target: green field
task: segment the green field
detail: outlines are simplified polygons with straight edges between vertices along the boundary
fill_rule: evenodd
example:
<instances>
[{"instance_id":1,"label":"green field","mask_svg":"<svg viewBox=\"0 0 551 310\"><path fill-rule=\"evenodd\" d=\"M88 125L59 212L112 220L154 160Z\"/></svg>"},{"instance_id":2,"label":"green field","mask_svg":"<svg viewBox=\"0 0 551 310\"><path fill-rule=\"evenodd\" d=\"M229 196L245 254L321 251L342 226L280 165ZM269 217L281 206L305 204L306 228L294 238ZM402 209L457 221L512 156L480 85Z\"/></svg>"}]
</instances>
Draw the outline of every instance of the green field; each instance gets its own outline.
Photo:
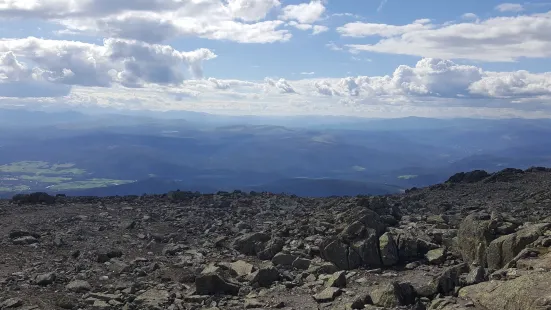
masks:
<instances>
[{"instance_id":1,"label":"green field","mask_svg":"<svg viewBox=\"0 0 551 310\"><path fill-rule=\"evenodd\" d=\"M81 175L87 172L82 169L74 168L74 164L67 163L59 164L51 164L47 162L39 161L22 161L20 162L16 162L0 166L0 173L15 174L23 174L27 175L31 174L38 175Z\"/></svg>"},{"instance_id":2,"label":"green field","mask_svg":"<svg viewBox=\"0 0 551 310\"><path fill-rule=\"evenodd\" d=\"M15 192L20 192L30 190L30 187L25 185L20 185L11 187L3 186L5 185L0 185L0 193L2 192L6 193Z\"/></svg>"},{"instance_id":3,"label":"green field","mask_svg":"<svg viewBox=\"0 0 551 310\"><path fill-rule=\"evenodd\" d=\"M125 184L135 182L130 180L119 180L99 178L93 178L86 170L78 168L72 163L59 163L53 164L42 161L21 161L3 165L0 165L0 192L17 192L47 190L56 191L86 189Z\"/></svg>"},{"instance_id":4,"label":"green field","mask_svg":"<svg viewBox=\"0 0 551 310\"><path fill-rule=\"evenodd\" d=\"M401 175L403 176L398 176L398 179L407 180L413 179L418 177L418 175Z\"/></svg>"},{"instance_id":5,"label":"green field","mask_svg":"<svg viewBox=\"0 0 551 310\"><path fill-rule=\"evenodd\" d=\"M135 181L125 180L101 179L90 179L88 180L76 181L63 183L50 186L48 186L48 190L49 189L57 191L65 190L86 189L103 187L119 185L126 184L134 182Z\"/></svg>"}]
</instances>

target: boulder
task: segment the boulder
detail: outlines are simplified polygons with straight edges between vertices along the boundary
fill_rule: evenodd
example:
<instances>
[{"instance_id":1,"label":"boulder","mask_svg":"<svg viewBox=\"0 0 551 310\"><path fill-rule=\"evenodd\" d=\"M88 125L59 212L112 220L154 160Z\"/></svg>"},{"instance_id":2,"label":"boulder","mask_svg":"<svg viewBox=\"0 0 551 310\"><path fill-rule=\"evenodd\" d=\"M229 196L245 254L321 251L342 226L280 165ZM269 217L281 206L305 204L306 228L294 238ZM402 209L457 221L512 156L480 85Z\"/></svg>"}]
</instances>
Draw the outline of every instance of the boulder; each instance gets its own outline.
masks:
<instances>
[{"instance_id":1,"label":"boulder","mask_svg":"<svg viewBox=\"0 0 551 310\"><path fill-rule=\"evenodd\" d=\"M277 265L286 266L291 266L296 259L297 259L297 256L295 255L284 253L277 253L272 259L272 263L277 266Z\"/></svg>"},{"instance_id":2,"label":"boulder","mask_svg":"<svg viewBox=\"0 0 551 310\"><path fill-rule=\"evenodd\" d=\"M146 309L165 309L170 303L170 296L169 292L165 290L153 289L149 289L136 297L134 301L137 304Z\"/></svg>"},{"instance_id":3,"label":"boulder","mask_svg":"<svg viewBox=\"0 0 551 310\"><path fill-rule=\"evenodd\" d=\"M340 271L333 274L327 279L326 286L329 287L334 287L345 288L347 284L347 281L345 271Z\"/></svg>"},{"instance_id":4,"label":"boulder","mask_svg":"<svg viewBox=\"0 0 551 310\"><path fill-rule=\"evenodd\" d=\"M470 214L460 223L457 242L458 249L464 261L469 264L474 263L480 266L486 267L486 257L487 249L490 243L494 238L492 230L490 227L490 220L475 214Z\"/></svg>"},{"instance_id":5,"label":"boulder","mask_svg":"<svg viewBox=\"0 0 551 310\"><path fill-rule=\"evenodd\" d=\"M444 248L437 248L439 249L429 250L425 256L429 264L436 265L441 264L445 261L446 255L446 249Z\"/></svg>"},{"instance_id":6,"label":"boulder","mask_svg":"<svg viewBox=\"0 0 551 310\"><path fill-rule=\"evenodd\" d=\"M279 280L281 276L280 275L279 271L274 267L267 267L259 269L250 275L249 274L251 284L257 284L261 287L267 287L271 286L274 282Z\"/></svg>"},{"instance_id":7,"label":"boulder","mask_svg":"<svg viewBox=\"0 0 551 310\"><path fill-rule=\"evenodd\" d=\"M76 280L71 282L66 285L66 289L73 292L79 292L77 293L87 292L91 290L92 289L90 284L86 281L80 280Z\"/></svg>"},{"instance_id":8,"label":"boulder","mask_svg":"<svg viewBox=\"0 0 551 310\"><path fill-rule=\"evenodd\" d=\"M551 294L549 290L551 286L551 274L547 272L537 272L529 274L523 275L511 280L505 281L494 281L485 282L462 288L459 292L460 297L469 299L473 301L478 308L489 310L539 310L551 308Z\"/></svg>"},{"instance_id":9,"label":"boulder","mask_svg":"<svg viewBox=\"0 0 551 310\"><path fill-rule=\"evenodd\" d=\"M246 234L236 239L233 244L234 249L238 251L243 254L253 256L255 255L264 248L263 245L270 240L270 236L266 234L257 232L253 233Z\"/></svg>"},{"instance_id":10,"label":"boulder","mask_svg":"<svg viewBox=\"0 0 551 310\"><path fill-rule=\"evenodd\" d=\"M535 224L520 230L515 233L499 237L491 242L488 247L486 255L487 257L488 268L491 270L496 270L502 268L520 253L524 248L538 239L551 225L547 223Z\"/></svg>"},{"instance_id":11,"label":"boulder","mask_svg":"<svg viewBox=\"0 0 551 310\"><path fill-rule=\"evenodd\" d=\"M398 254L398 249L393 237L390 233L386 232L379 239L379 248L382 265L387 266L392 266L398 263L399 259Z\"/></svg>"},{"instance_id":12,"label":"boulder","mask_svg":"<svg viewBox=\"0 0 551 310\"><path fill-rule=\"evenodd\" d=\"M270 260L278 253L282 250L285 244L284 240L280 238L273 238L266 243L262 245L259 245L257 251L257 257L262 260Z\"/></svg>"},{"instance_id":13,"label":"boulder","mask_svg":"<svg viewBox=\"0 0 551 310\"><path fill-rule=\"evenodd\" d=\"M372 291L370 294L371 299L374 305L382 307L391 308L413 304L415 300L414 291L412 287L407 283L403 283L393 282L382 286Z\"/></svg>"},{"instance_id":14,"label":"boulder","mask_svg":"<svg viewBox=\"0 0 551 310\"><path fill-rule=\"evenodd\" d=\"M342 294L342 290L340 288L334 287L328 287L324 289L324 290L317 294L313 295L313 298L318 302L322 303L326 302L330 302L332 301L341 294Z\"/></svg>"},{"instance_id":15,"label":"boulder","mask_svg":"<svg viewBox=\"0 0 551 310\"><path fill-rule=\"evenodd\" d=\"M218 294L237 295L239 291L240 287L236 284L228 282L219 275L214 273L200 274L195 280L196 288L196 293L200 295L214 295Z\"/></svg>"}]
</instances>

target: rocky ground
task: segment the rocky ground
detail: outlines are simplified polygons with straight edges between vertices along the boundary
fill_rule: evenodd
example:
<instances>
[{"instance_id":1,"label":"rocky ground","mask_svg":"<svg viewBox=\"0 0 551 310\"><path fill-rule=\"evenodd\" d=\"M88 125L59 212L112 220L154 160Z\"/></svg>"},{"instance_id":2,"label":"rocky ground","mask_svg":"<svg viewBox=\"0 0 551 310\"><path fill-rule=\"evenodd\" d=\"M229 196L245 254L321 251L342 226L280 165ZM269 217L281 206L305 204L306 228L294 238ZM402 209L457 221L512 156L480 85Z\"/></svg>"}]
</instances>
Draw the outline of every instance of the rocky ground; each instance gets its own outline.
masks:
<instances>
[{"instance_id":1,"label":"rocky ground","mask_svg":"<svg viewBox=\"0 0 551 310\"><path fill-rule=\"evenodd\" d=\"M313 199L268 194L220 193L216 195L199 195L181 192L160 196L98 198L94 197L56 198L22 196L0 202L0 309L359 309L463 309L510 310L551 309L551 206L551 173L548 169L510 170L490 175L479 172L455 175L446 183L393 196Z\"/></svg>"}]
</instances>

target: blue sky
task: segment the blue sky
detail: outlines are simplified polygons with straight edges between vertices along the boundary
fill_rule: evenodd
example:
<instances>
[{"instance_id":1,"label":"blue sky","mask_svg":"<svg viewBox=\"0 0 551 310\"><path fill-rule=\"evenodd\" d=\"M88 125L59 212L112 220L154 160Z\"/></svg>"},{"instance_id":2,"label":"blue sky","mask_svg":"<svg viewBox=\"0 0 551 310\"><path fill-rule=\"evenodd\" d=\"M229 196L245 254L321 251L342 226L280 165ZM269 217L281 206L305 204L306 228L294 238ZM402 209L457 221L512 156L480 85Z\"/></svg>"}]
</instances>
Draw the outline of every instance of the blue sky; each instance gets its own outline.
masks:
<instances>
[{"instance_id":1,"label":"blue sky","mask_svg":"<svg viewBox=\"0 0 551 310\"><path fill-rule=\"evenodd\" d=\"M373 117L426 116L549 117L551 110L551 1L513 2L490 0L481 1L395 0L128 0L0 0L0 105L40 107L109 107L121 109L192 110L217 113L279 115L299 114L349 115Z\"/></svg>"}]
</instances>

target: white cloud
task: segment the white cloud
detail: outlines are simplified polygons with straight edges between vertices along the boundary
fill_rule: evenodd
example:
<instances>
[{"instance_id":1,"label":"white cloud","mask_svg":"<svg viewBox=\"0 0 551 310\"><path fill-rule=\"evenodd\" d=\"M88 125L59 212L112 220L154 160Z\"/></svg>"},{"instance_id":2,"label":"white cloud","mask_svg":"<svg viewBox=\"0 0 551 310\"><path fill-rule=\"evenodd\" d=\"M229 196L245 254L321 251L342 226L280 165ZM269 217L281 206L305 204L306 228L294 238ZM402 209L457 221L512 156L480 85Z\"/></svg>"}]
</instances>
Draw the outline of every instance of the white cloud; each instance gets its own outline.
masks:
<instances>
[{"instance_id":1,"label":"white cloud","mask_svg":"<svg viewBox=\"0 0 551 310\"><path fill-rule=\"evenodd\" d=\"M214 53L207 49L200 49L189 52L182 52L166 45L153 45L136 41L117 39L105 39L103 46L73 41L45 40L31 37L22 39L6 39L0 40L0 53L6 53L2 62L8 64L13 68L9 74L4 73L6 81L14 82L19 80L24 67L30 67L30 64L20 64L16 58L27 59L32 63L33 80L70 85L95 86L108 87L115 83L120 83L127 86L140 87L149 84L179 84L186 78L200 78L202 74L202 62L217 57ZM187 77L183 68L187 68L188 72Z\"/></svg>"},{"instance_id":2,"label":"white cloud","mask_svg":"<svg viewBox=\"0 0 551 310\"><path fill-rule=\"evenodd\" d=\"M158 43L180 36L195 36L215 40L226 40L244 43L267 43L290 40L291 35L288 31L276 29L284 24L281 20L263 20L272 9L280 6L280 2L276 0L162 0L72 0L0 0L0 20L17 18L42 19L57 23L65 27L60 34L80 34L141 40L150 43Z\"/></svg>"},{"instance_id":3,"label":"white cloud","mask_svg":"<svg viewBox=\"0 0 551 310\"><path fill-rule=\"evenodd\" d=\"M296 92L293 87L289 84L289 82L282 78L278 79L280 80L275 80L270 78L266 78L265 81L268 85L275 88L281 92L284 93L296 93Z\"/></svg>"},{"instance_id":4,"label":"white cloud","mask_svg":"<svg viewBox=\"0 0 551 310\"><path fill-rule=\"evenodd\" d=\"M495 8L497 11L504 12L520 12L524 10L524 8L522 4L514 3L503 3L501 4L496 6Z\"/></svg>"},{"instance_id":5,"label":"white cloud","mask_svg":"<svg viewBox=\"0 0 551 310\"><path fill-rule=\"evenodd\" d=\"M280 18L287 20L296 20L301 23L307 24L311 24L319 20L326 11L324 4L320 1L312 1L309 3L303 3L296 5L288 5L283 8L283 12Z\"/></svg>"},{"instance_id":6,"label":"white cloud","mask_svg":"<svg viewBox=\"0 0 551 310\"><path fill-rule=\"evenodd\" d=\"M344 49L336 44L336 43L332 41L328 43L327 42L326 47L327 47L331 50L336 51L343 51Z\"/></svg>"},{"instance_id":7,"label":"white cloud","mask_svg":"<svg viewBox=\"0 0 551 310\"><path fill-rule=\"evenodd\" d=\"M337 29L343 36L365 37L370 36L376 36L380 37L379 41L373 44L352 44L348 46L353 53L364 51L392 54L399 54L449 59L466 59L495 62L510 62L522 57L531 58L542 58L551 57L551 37L548 30L551 29L551 12L537 14L508 17L497 17L479 21L440 25L414 23L402 26L379 24L351 23Z\"/></svg>"},{"instance_id":8,"label":"white cloud","mask_svg":"<svg viewBox=\"0 0 551 310\"><path fill-rule=\"evenodd\" d=\"M326 26L320 25L314 25L312 34L316 35L327 31L330 29Z\"/></svg>"},{"instance_id":9,"label":"white cloud","mask_svg":"<svg viewBox=\"0 0 551 310\"><path fill-rule=\"evenodd\" d=\"M280 6L282 4L277 0L228 0L228 6L232 12L234 17L239 18L245 21L257 21L265 18L269 11L276 7Z\"/></svg>"},{"instance_id":10,"label":"white cloud","mask_svg":"<svg viewBox=\"0 0 551 310\"><path fill-rule=\"evenodd\" d=\"M295 21L289 21L288 25L304 31L308 30L312 30L312 34L315 35L328 31L329 29L328 27L321 25L302 24Z\"/></svg>"},{"instance_id":11,"label":"white cloud","mask_svg":"<svg viewBox=\"0 0 551 310\"><path fill-rule=\"evenodd\" d=\"M314 72L302 72L299 74L304 75L313 75L316 73Z\"/></svg>"},{"instance_id":12,"label":"white cloud","mask_svg":"<svg viewBox=\"0 0 551 310\"><path fill-rule=\"evenodd\" d=\"M478 16L476 14L472 13L466 13L461 16L463 19L470 20L477 20L478 18Z\"/></svg>"},{"instance_id":13,"label":"white cloud","mask_svg":"<svg viewBox=\"0 0 551 310\"><path fill-rule=\"evenodd\" d=\"M173 13L165 14L157 14L138 12L132 12L119 15L96 19L68 19L60 21L70 32L139 40L151 43L159 43L177 37L195 36L208 39L233 41L241 43L270 43L280 41L288 41L292 35L286 30L278 30L277 28L283 25L283 21L265 21L248 24L226 19L213 15L210 20L206 20L194 17L176 17Z\"/></svg>"},{"instance_id":14,"label":"white cloud","mask_svg":"<svg viewBox=\"0 0 551 310\"><path fill-rule=\"evenodd\" d=\"M292 80L267 78L263 81L255 82L236 80L225 80L213 78L184 80L177 84L146 84L147 87L128 89L113 81L111 87L86 87L75 85L68 94L59 93L62 98L44 98L32 99L8 93L9 97L21 97L8 99L5 92L7 88L0 85L0 104L51 104L68 104L74 106L112 106L129 109L181 109L219 113L284 115L289 114L313 114L393 117L413 115L422 116L510 116L535 117L534 108L551 116L551 73L534 74L525 71L505 72L489 72L475 66L458 64L448 60L432 59L422 59L414 66L400 65L392 74L384 76L352 76L341 78L311 78ZM16 53L2 55L2 72L18 70L23 73L12 74L12 81L17 76L27 79L30 66L17 59ZM62 86L63 81L59 79L49 83ZM124 47L111 50L135 50L135 48ZM152 52L148 49L144 49L144 55ZM123 58L127 55L121 51Z\"/></svg>"},{"instance_id":15,"label":"white cloud","mask_svg":"<svg viewBox=\"0 0 551 310\"><path fill-rule=\"evenodd\" d=\"M430 29L433 25L427 24L428 20L418 20L411 24L399 26L383 24L366 23L360 22L349 23L341 27L337 28L337 30L341 35L349 37L365 37L372 36L391 37L401 35L410 32L422 30L426 29Z\"/></svg>"}]
</instances>

